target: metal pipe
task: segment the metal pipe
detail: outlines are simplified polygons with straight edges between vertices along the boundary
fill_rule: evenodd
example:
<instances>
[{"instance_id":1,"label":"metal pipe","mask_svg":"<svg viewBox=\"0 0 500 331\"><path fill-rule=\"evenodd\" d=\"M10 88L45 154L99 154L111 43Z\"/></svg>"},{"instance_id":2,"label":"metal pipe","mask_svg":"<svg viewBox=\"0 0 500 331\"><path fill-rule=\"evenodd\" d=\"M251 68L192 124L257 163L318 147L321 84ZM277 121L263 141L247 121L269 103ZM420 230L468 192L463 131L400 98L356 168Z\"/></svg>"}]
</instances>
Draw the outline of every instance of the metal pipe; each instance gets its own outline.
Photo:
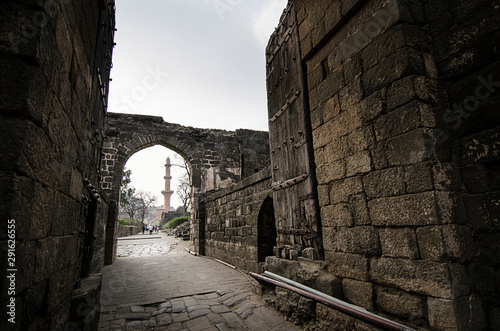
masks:
<instances>
[{"instance_id":1,"label":"metal pipe","mask_svg":"<svg viewBox=\"0 0 500 331\"><path fill-rule=\"evenodd\" d=\"M351 307L351 308L359 310L363 312L368 312L366 309L359 307L336 298L314 289L306 286L302 284L281 276L265 270L264 275L274 279L288 284L309 292L319 296L323 297L328 300Z\"/></svg>"},{"instance_id":2,"label":"metal pipe","mask_svg":"<svg viewBox=\"0 0 500 331\"><path fill-rule=\"evenodd\" d=\"M329 296L323 293L319 292L321 295L316 294L311 292L312 289L302 285L301 287L307 288L308 290L303 289L281 281L254 273L250 273L251 276L259 280L265 281L277 286L279 286L299 294L303 296L314 300L331 307L354 317L361 319L381 328L388 330L401 331L409 331L414 330L410 328L364 310L360 309L360 308L338 299ZM283 278L290 282L297 283L285 278ZM313 290L317 292L319 291Z\"/></svg>"},{"instance_id":3,"label":"metal pipe","mask_svg":"<svg viewBox=\"0 0 500 331\"><path fill-rule=\"evenodd\" d=\"M185 247L185 250L189 253L194 256L198 256L198 254L197 253L192 251Z\"/></svg>"},{"instance_id":4,"label":"metal pipe","mask_svg":"<svg viewBox=\"0 0 500 331\"><path fill-rule=\"evenodd\" d=\"M214 260L229 267L233 269L236 269L236 267L226 262L222 261L218 259L213 258L213 260Z\"/></svg>"}]
</instances>

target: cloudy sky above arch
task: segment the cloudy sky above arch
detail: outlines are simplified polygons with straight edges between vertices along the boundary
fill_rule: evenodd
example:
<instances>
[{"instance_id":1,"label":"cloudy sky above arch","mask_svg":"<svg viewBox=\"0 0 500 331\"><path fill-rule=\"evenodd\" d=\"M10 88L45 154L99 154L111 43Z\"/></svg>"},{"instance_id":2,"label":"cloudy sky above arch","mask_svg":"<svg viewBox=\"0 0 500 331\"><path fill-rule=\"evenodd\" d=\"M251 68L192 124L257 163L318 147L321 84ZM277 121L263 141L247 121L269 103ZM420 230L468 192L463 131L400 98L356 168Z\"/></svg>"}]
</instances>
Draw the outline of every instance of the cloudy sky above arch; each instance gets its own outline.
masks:
<instances>
[{"instance_id":1,"label":"cloudy sky above arch","mask_svg":"<svg viewBox=\"0 0 500 331\"><path fill-rule=\"evenodd\" d=\"M267 131L267 105L265 81L265 47L286 5L287 0L117 0L115 47L108 105L108 111L125 113L160 116L168 122L189 126L233 130L241 128ZM154 193L159 201L164 201L160 193L163 188L164 163L167 156L173 157L173 152L158 146L133 155L125 166L132 170L133 185L137 188ZM172 187L174 191L177 184L174 177ZM179 205L174 194L173 205Z\"/></svg>"}]
</instances>

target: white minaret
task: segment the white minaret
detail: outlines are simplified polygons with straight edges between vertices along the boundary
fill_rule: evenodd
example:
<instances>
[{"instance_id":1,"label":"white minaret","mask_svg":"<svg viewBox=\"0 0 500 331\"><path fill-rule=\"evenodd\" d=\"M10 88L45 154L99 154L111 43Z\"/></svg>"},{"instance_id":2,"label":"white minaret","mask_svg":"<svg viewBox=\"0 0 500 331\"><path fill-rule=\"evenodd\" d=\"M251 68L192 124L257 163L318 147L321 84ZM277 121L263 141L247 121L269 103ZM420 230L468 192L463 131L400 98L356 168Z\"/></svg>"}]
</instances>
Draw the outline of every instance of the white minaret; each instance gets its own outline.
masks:
<instances>
[{"instance_id":1,"label":"white minaret","mask_svg":"<svg viewBox=\"0 0 500 331\"><path fill-rule=\"evenodd\" d=\"M170 201L171 195L175 192L171 190L170 189L170 181L172 177L170 175L170 171L171 165L170 160L167 156L165 167L165 177L164 175L165 183L165 189L160 192L164 195L164 211L169 213L170 209Z\"/></svg>"}]
</instances>

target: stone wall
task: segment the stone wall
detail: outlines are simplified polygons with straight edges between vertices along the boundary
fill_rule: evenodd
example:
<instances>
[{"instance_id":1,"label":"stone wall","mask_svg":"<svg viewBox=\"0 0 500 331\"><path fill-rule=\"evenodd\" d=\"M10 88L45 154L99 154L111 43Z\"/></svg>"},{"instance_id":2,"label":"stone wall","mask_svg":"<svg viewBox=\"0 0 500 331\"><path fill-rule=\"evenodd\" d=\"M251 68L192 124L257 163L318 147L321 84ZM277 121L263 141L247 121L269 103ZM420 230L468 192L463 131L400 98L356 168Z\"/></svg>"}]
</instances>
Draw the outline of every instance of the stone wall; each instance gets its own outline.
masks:
<instances>
[{"instance_id":1,"label":"stone wall","mask_svg":"<svg viewBox=\"0 0 500 331\"><path fill-rule=\"evenodd\" d=\"M230 131L211 129L203 129L183 126L176 124L164 122L161 117L112 113L108 113L105 132L107 139L104 145L104 159L102 165L102 172L104 179L103 187L113 202L119 201L119 193L124 165L130 156L143 149L155 145L162 145L182 155L187 161L191 169L191 189L193 211L192 224L192 242L193 250L200 253L203 248L203 233L199 234L200 228L198 214L199 202L206 194L231 185L240 180L247 174L251 174L268 166L269 162L268 147L268 132L245 130ZM118 210L112 207L113 213L108 216L106 262L111 264L116 255L116 235L115 231L118 217Z\"/></svg>"},{"instance_id":2,"label":"stone wall","mask_svg":"<svg viewBox=\"0 0 500 331\"><path fill-rule=\"evenodd\" d=\"M142 231L142 229L137 226L127 226L121 225L119 224L118 228L117 237L123 237L135 235Z\"/></svg>"},{"instance_id":3,"label":"stone wall","mask_svg":"<svg viewBox=\"0 0 500 331\"><path fill-rule=\"evenodd\" d=\"M221 190L207 197L205 201L205 255L217 258L240 268L256 272L260 272L258 256L259 216L266 198L271 197L271 176L270 167L247 178L230 187Z\"/></svg>"},{"instance_id":4,"label":"stone wall","mask_svg":"<svg viewBox=\"0 0 500 331\"><path fill-rule=\"evenodd\" d=\"M367 1L327 0L312 2L295 0L303 60L306 64L314 148L326 267L330 274L340 279L346 300L407 323L439 330L499 328L500 291L499 179L499 152L500 120L498 111L500 71L498 36L499 6L493 1Z\"/></svg>"},{"instance_id":5,"label":"stone wall","mask_svg":"<svg viewBox=\"0 0 500 331\"><path fill-rule=\"evenodd\" d=\"M7 1L0 2L0 64L2 75L0 83L0 193L2 200L0 207L0 234L2 262L1 279L2 324L4 329L27 330L62 330L73 324L69 316L72 293L88 275L100 271L103 263L104 231L108 207L105 198L100 193L100 181L99 172L111 53L113 45L114 7L112 2L104 1ZM15 265L10 266L15 272L15 296L11 295L7 288L12 284L6 281L6 262L8 242L7 237L7 220L15 220ZM15 324L8 323L7 305L15 297ZM95 320L96 315L88 316L80 309L78 320ZM94 283L93 296L98 296L100 281Z\"/></svg>"}]
</instances>

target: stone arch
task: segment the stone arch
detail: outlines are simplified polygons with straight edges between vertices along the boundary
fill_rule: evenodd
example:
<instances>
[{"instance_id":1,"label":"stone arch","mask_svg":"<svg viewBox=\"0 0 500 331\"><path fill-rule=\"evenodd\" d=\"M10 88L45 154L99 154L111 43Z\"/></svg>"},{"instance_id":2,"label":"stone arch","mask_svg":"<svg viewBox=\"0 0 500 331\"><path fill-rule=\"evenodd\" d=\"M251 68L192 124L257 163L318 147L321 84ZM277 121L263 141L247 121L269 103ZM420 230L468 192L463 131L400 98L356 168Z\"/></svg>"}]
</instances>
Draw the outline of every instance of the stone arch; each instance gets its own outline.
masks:
<instances>
[{"instance_id":1,"label":"stone arch","mask_svg":"<svg viewBox=\"0 0 500 331\"><path fill-rule=\"evenodd\" d=\"M205 230L200 227L199 213L197 209L200 201L209 193L227 187L240 180L248 170L243 163L245 156L252 156L252 162L247 168L252 167L252 173L257 163L261 169L268 165L268 133L246 130L231 131L193 128L165 122L161 117L112 113L108 113L106 121L105 140L101 166L102 188L109 198L110 205L106 227L105 264L111 264L116 257L117 227L120 190L124 166L126 162L132 155L141 150L156 145L160 145L175 151L187 160L191 168L191 188L193 211L191 221L191 242L193 250L200 252L200 231Z\"/></svg>"},{"instance_id":2,"label":"stone arch","mask_svg":"<svg viewBox=\"0 0 500 331\"><path fill-rule=\"evenodd\" d=\"M273 255L273 247L276 246L276 242L277 234L275 220L273 203L273 199L271 196L267 196L263 202L260 209L258 216L258 235L257 239L258 245L258 263L265 262L265 257Z\"/></svg>"}]
</instances>

